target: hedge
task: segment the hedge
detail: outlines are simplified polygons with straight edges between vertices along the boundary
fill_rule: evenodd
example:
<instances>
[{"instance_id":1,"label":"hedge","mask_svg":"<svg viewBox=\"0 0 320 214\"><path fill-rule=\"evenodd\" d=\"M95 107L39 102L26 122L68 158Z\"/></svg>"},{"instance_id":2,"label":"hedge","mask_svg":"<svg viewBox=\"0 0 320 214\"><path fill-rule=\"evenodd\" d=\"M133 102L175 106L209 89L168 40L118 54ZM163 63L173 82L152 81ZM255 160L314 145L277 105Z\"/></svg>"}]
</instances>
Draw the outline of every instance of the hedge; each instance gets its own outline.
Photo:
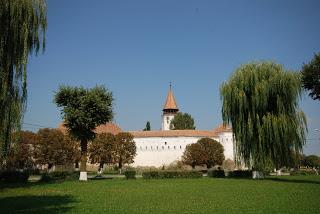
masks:
<instances>
[{"instance_id":1,"label":"hedge","mask_svg":"<svg viewBox=\"0 0 320 214\"><path fill-rule=\"evenodd\" d=\"M59 171L53 171L55 172L45 173L43 174L41 180L41 181L46 182L58 182L70 180L78 180L79 178L79 172L60 171Z\"/></svg>"},{"instance_id":2,"label":"hedge","mask_svg":"<svg viewBox=\"0 0 320 214\"><path fill-rule=\"evenodd\" d=\"M12 170L8 171L4 171L0 172L0 181L9 182L27 182L29 177L29 172L27 171L21 171Z\"/></svg>"},{"instance_id":3,"label":"hedge","mask_svg":"<svg viewBox=\"0 0 320 214\"><path fill-rule=\"evenodd\" d=\"M236 171L231 171L228 173L228 177L233 178L248 178L252 177L252 171L250 170L234 170Z\"/></svg>"},{"instance_id":4,"label":"hedge","mask_svg":"<svg viewBox=\"0 0 320 214\"><path fill-rule=\"evenodd\" d=\"M142 177L145 179L160 179L177 178L200 178L202 177L202 173L197 171L170 171L163 170L159 171L147 171L142 173Z\"/></svg>"},{"instance_id":5,"label":"hedge","mask_svg":"<svg viewBox=\"0 0 320 214\"><path fill-rule=\"evenodd\" d=\"M302 176L313 175L317 175L317 172L314 170L300 170L298 171L294 171L290 172L290 175L295 176L304 175Z\"/></svg>"},{"instance_id":6,"label":"hedge","mask_svg":"<svg viewBox=\"0 0 320 214\"><path fill-rule=\"evenodd\" d=\"M223 170L209 170L208 173L208 177L209 177L224 178L225 176L225 174Z\"/></svg>"},{"instance_id":7,"label":"hedge","mask_svg":"<svg viewBox=\"0 0 320 214\"><path fill-rule=\"evenodd\" d=\"M124 174L127 180L128 179L135 179L136 177L135 178L136 172L137 171L131 170L127 170L129 171L125 171Z\"/></svg>"}]
</instances>

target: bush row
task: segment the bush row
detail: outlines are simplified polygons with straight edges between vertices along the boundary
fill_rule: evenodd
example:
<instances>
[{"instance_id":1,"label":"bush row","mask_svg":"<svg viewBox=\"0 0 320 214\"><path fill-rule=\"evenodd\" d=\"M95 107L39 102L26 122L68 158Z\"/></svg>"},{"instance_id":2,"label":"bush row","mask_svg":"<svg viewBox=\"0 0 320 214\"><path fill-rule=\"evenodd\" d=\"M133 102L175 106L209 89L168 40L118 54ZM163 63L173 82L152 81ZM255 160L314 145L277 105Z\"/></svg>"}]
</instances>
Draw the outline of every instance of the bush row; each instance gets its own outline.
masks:
<instances>
[{"instance_id":1,"label":"bush row","mask_svg":"<svg viewBox=\"0 0 320 214\"><path fill-rule=\"evenodd\" d=\"M230 171L226 173L222 170L212 170L208 171L208 177L225 178L223 177L236 178L248 178L252 177L252 171L248 170L240 170Z\"/></svg>"},{"instance_id":2,"label":"bush row","mask_svg":"<svg viewBox=\"0 0 320 214\"><path fill-rule=\"evenodd\" d=\"M72 180L78 180L79 178L79 172L61 171L53 171L55 172L46 173L42 174L41 182L58 182Z\"/></svg>"},{"instance_id":3,"label":"bush row","mask_svg":"<svg viewBox=\"0 0 320 214\"><path fill-rule=\"evenodd\" d=\"M136 177L135 178L136 174L136 171L132 170L129 170L124 172L126 179L135 179Z\"/></svg>"},{"instance_id":4,"label":"bush row","mask_svg":"<svg viewBox=\"0 0 320 214\"><path fill-rule=\"evenodd\" d=\"M145 179L159 179L176 178L200 178L202 177L202 173L197 171L169 171L163 170L161 171L150 171L144 172L142 173L142 177Z\"/></svg>"},{"instance_id":5,"label":"bush row","mask_svg":"<svg viewBox=\"0 0 320 214\"><path fill-rule=\"evenodd\" d=\"M294 176L305 175L303 176L312 175L317 175L317 171L313 170L300 170L298 171L294 171L290 172L290 175Z\"/></svg>"},{"instance_id":6,"label":"bush row","mask_svg":"<svg viewBox=\"0 0 320 214\"><path fill-rule=\"evenodd\" d=\"M18 182L27 182L29 177L29 172L27 171L21 171L11 170L9 171L1 171L0 174L0 181L9 182L13 182L11 183Z\"/></svg>"}]
</instances>

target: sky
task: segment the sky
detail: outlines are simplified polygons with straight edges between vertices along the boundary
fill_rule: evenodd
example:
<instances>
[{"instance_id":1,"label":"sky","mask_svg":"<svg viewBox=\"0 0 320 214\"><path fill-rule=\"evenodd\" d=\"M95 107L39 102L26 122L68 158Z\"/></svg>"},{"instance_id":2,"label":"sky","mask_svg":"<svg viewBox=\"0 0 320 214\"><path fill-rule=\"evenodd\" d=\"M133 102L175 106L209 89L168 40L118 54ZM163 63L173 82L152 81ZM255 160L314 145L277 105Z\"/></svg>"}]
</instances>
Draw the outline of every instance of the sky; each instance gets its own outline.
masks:
<instances>
[{"instance_id":1,"label":"sky","mask_svg":"<svg viewBox=\"0 0 320 214\"><path fill-rule=\"evenodd\" d=\"M308 63L320 49L319 7L320 1L304 0L233 1L195 0L112 0L47 0L48 26L46 36L46 48L44 54L31 55L28 66L28 100L23 129L35 131L42 127L56 128L62 121L60 111L52 100L60 85L92 87L99 85L103 85L114 93L114 121L124 130L142 130L149 120L153 130L160 130L162 109L169 89L169 82L173 83L173 89L180 111L190 113L195 120L197 129L211 130L222 122L219 89L223 81L227 81L233 72L242 64L264 60L273 61L282 65L288 70L299 71L304 63ZM320 128L320 101L313 101L306 92L301 99L301 107L308 119L308 131L305 153L320 155L320 131L314 131Z\"/></svg>"}]
</instances>

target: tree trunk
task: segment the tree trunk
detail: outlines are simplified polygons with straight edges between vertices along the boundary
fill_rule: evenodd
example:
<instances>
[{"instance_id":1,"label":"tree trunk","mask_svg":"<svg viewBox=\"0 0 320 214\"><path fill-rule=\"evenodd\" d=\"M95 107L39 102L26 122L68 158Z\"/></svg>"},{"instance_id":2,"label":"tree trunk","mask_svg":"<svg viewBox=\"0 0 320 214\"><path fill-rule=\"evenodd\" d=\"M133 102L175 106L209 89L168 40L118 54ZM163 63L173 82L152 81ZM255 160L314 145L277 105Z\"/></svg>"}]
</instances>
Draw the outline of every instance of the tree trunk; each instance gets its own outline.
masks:
<instances>
[{"instance_id":1,"label":"tree trunk","mask_svg":"<svg viewBox=\"0 0 320 214\"><path fill-rule=\"evenodd\" d=\"M119 173L122 174L122 160L120 160L119 163Z\"/></svg>"},{"instance_id":2,"label":"tree trunk","mask_svg":"<svg viewBox=\"0 0 320 214\"><path fill-rule=\"evenodd\" d=\"M79 180L82 181L87 181L87 173L86 169L87 159L87 140L81 140L81 156L80 171L80 175Z\"/></svg>"},{"instance_id":3,"label":"tree trunk","mask_svg":"<svg viewBox=\"0 0 320 214\"><path fill-rule=\"evenodd\" d=\"M255 179L263 179L264 178L264 174L263 171L252 171L252 178Z\"/></svg>"}]
</instances>

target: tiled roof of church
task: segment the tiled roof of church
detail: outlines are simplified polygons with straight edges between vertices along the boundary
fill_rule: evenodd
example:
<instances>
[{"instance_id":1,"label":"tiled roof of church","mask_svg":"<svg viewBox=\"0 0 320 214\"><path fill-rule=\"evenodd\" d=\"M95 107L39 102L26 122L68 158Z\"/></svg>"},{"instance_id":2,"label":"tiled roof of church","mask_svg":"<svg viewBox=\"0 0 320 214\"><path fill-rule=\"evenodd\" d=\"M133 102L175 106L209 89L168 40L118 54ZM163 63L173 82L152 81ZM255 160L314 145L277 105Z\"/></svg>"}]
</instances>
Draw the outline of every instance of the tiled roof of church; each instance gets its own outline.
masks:
<instances>
[{"instance_id":1,"label":"tiled roof of church","mask_svg":"<svg viewBox=\"0 0 320 214\"><path fill-rule=\"evenodd\" d=\"M114 134L114 135L119 133L122 132L122 129L117 125L113 123L108 123L101 125L96 128L95 133L99 134L102 133L109 133ZM58 127L57 129L61 130L64 133L66 133L67 130L66 129L62 122Z\"/></svg>"},{"instance_id":2,"label":"tiled roof of church","mask_svg":"<svg viewBox=\"0 0 320 214\"><path fill-rule=\"evenodd\" d=\"M164 131L133 131L129 132L136 138L153 137L217 137L217 133L213 131L201 130L166 130Z\"/></svg>"},{"instance_id":3,"label":"tiled roof of church","mask_svg":"<svg viewBox=\"0 0 320 214\"><path fill-rule=\"evenodd\" d=\"M163 110L179 110L176 102L175 99L173 92L171 88L171 84L170 87L167 97L166 102L163 108Z\"/></svg>"}]
</instances>

